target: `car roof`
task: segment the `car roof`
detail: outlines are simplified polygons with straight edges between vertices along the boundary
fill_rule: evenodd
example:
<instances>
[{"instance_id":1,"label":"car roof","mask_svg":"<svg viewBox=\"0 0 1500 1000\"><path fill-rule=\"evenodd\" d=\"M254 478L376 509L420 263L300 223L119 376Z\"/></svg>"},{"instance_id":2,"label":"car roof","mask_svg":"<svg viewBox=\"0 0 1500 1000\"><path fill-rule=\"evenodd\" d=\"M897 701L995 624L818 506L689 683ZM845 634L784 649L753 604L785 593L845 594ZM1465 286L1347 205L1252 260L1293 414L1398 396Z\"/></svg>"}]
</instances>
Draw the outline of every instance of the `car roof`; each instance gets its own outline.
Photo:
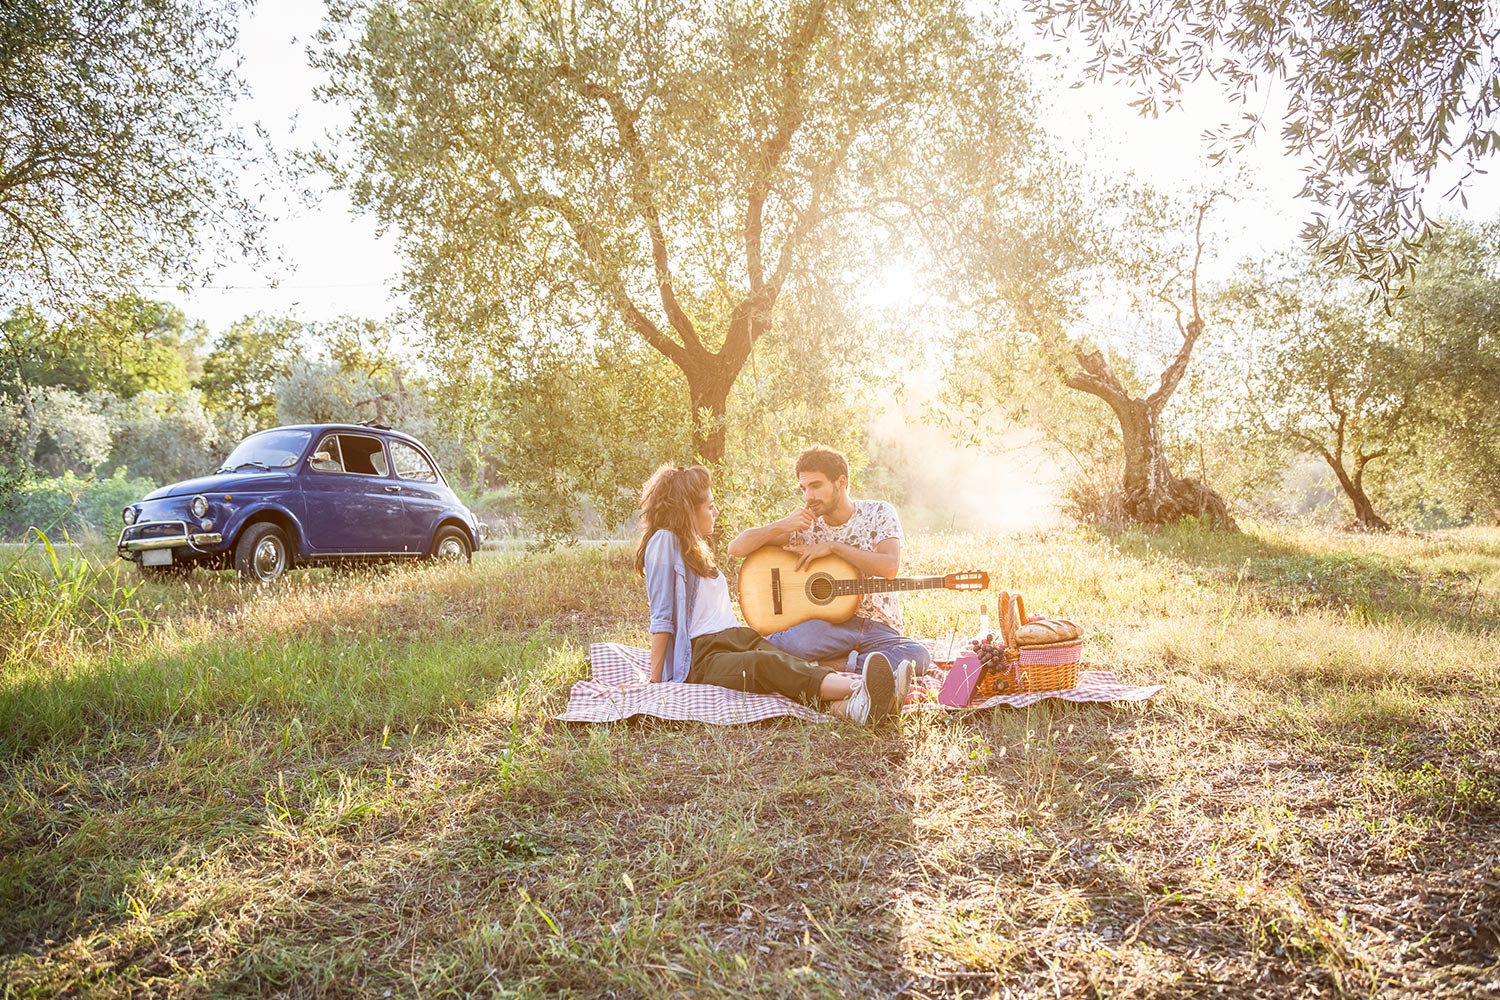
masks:
<instances>
[{"instance_id":1,"label":"car roof","mask_svg":"<svg viewBox=\"0 0 1500 1000\"><path fill-rule=\"evenodd\" d=\"M329 431L359 433L381 435L405 441L421 446L420 440L404 432L392 429L358 424L333 422L328 423L281 425L266 429L266 431L287 430L309 430L315 432L325 432Z\"/></svg>"}]
</instances>

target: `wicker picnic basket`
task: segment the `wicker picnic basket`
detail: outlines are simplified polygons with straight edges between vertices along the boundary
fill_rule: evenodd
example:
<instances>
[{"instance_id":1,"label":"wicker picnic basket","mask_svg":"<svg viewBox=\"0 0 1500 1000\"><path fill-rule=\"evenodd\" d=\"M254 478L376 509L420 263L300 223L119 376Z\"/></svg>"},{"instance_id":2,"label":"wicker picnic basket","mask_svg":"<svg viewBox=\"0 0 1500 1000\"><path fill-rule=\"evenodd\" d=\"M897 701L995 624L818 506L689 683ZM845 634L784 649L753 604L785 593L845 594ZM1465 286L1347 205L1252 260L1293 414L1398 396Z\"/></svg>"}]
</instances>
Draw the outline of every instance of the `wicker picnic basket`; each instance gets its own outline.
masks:
<instances>
[{"instance_id":1,"label":"wicker picnic basket","mask_svg":"<svg viewBox=\"0 0 1500 1000\"><path fill-rule=\"evenodd\" d=\"M1024 602L1020 594L1001 592L999 600L999 619L1004 646L1001 655L1002 666L999 670L986 671L976 687L975 698L986 698L999 694L1064 690L1076 688L1078 684L1083 641L1081 637L1051 642L1030 643L1017 635L1026 617Z\"/></svg>"}]
</instances>

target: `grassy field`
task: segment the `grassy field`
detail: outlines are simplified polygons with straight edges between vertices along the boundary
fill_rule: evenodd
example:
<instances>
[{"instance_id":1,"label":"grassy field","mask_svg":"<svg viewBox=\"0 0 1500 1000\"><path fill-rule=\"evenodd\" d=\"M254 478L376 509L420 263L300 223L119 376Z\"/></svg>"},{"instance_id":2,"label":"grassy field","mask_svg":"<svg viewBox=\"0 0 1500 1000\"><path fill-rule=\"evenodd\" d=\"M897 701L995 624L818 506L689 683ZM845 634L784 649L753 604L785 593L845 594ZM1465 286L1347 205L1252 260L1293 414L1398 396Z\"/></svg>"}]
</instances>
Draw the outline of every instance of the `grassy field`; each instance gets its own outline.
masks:
<instances>
[{"instance_id":1,"label":"grassy field","mask_svg":"<svg viewBox=\"0 0 1500 1000\"><path fill-rule=\"evenodd\" d=\"M648 721L586 728L554 722L595 638L644 643L644 596L620 548L481 554L473 566L303 573L265 591L202 573L185 584L145 584L36 553L6 578L10 603L0 631L0 976L4 996L493 996L497 997L1500 996L1500 532L1328 538L1263 527L1229 538L1192 530L1106 534L1080 528L1018 537L921 537L908 545L908 573L982 567L1037 609L1070 614L1090 628L1086 660L1167 690L1146 704L908 717L886 731L782 722L729 730ZM977 626L977 597L936 592L906 599L909 632L929 635Z\"/></svg>"}]
</instances>

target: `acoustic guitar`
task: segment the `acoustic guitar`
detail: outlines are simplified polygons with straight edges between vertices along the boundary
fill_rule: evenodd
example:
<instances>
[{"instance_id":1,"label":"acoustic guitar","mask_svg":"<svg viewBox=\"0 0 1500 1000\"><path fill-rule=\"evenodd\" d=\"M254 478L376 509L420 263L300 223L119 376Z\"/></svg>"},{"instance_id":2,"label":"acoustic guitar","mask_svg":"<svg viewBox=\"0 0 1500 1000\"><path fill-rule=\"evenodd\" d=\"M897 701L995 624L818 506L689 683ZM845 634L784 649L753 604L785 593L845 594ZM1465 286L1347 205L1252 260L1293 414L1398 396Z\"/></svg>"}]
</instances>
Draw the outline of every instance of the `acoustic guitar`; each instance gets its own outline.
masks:
<instances>
[{"instance_id":1,"label":"acoustic guitar","mask_svg":"<svg viewBox=\"0 0 1500 1000\"><path fill-rule=\"evenodd\" d=\"M989 581L987 572L971 571L937 576L887 579L861 576L857 568L843 558L831 555L815 559L800 571L796 569L800 556L778 546L765 546L749 554L740 568L738 587L740 610L748 626L765 636L816 618L839 624L855 616L864 594L939 589L974 591L986 589Z\"/></svg>"}]
</instances>

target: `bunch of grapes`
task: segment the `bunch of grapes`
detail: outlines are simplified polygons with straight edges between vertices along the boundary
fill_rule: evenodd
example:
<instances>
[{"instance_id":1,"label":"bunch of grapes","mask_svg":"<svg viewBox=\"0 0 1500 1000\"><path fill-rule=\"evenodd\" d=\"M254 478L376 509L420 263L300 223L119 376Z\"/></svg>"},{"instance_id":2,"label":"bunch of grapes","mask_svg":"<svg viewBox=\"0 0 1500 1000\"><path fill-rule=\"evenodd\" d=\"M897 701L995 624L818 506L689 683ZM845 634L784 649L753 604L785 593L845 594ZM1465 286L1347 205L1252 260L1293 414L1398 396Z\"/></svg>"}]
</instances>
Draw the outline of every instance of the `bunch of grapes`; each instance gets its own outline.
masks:
<instances>
[{"instance_id":1,"label":"bunch of grapes","mask_svg":"<svg viewBox=\"0 0 1500 1000\"><path fill-rule=\"evenodd\" d=\"M978 656L982 668L987 672L992 669L998 671L1003 667L1003 662L1001 657L1002 643L998 641L993 633L990 633L970 641L968 648Z\"/></svg>"}]
</instances>

